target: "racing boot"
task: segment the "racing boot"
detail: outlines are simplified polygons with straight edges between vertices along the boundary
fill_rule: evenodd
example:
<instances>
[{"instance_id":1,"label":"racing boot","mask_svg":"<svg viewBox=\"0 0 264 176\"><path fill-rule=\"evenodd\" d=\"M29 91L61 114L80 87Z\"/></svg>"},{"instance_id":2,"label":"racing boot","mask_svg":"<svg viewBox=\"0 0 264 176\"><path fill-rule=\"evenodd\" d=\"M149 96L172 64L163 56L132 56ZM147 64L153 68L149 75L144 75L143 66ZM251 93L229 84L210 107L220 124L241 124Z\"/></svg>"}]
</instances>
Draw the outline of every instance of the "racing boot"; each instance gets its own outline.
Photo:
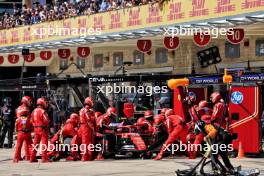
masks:
<instances>
[{"instance_id":1,"label":"racing boot","mask_svg":"<svg viewBox=\"0 0 264 176\"><path fill-rule=\"evenodd\" d=\"M20 161L17 159L13 159L13 163L18 163Z\"/></svg>"},{"instance_id":2,"label":"racing boot","mask_svg":"<svg viewBox=\"0 0 264 176\"><path fill-rule=\"evenodd\" d=\"M66 159L66 161L77 161L77 159L71 156L68 156Z\"/></svg>"},{"instance_id":3,"label":"racing boot","mask_svg":"<svg viewBox=\"0 0 264 176\"><path fill-rule=\"evenodd\" d=\"M189 155L188 159L196 159L196 152L192 152L194 151L190 152L189 151Z\"/></svg>"},{"instance_id":4,"label":"racing boot","mask_svg":"<svg viewBox=\"0 0 264 176\"><path fill-rule=\"evenodd\" d=\"M30 161L29 159L30 163L38 162L38 159L37 161L36 156L31 155L30 157Z\"/></svg>"},{"instance_id":5,"label":"racing boot","mask_svg":"<svg viewBox=\"0 0 264 176\"><path fill-rule=\"evenodd\" d=\"M42 160L42 163L49 163L51 161L47 160Z\"/></svg>"},{"instance_id":6,"label":"racing boot","mask_svg":"<svg viewBox=\"0 0 264 176\"><path fill-rule=\"evenodd\" d=\"M104 158L102 154L100 154L102 153L98 154L95 160L99 161L104 160Z\"/></svg>"},{"instance_id":7,"label":"racing boot","mask_svg":"<svg viewBox=\"0 0 264 176\"><path fill-rule=\"evenodd\" d=\"M160 152L156 157L155 156L153 160L161 160L162 158L162 154Z\"/></svg>"},{"instance_id":8,"label":"racing boot","mask_svg":"<svg viewBox=\"0 0 264 176\"><path fill-rule=\"evenodd\" d=\"M156 157L155 156L153 160L161 160L164 153L166 149L166 145L162 145L162 146L158 155Z\"/></svg>"},{"instance_id":9,"label":"racing boot","mask_svg":"<svg viewBox=\"0 0 264 176\"><path fill-rule=\"evenodd\" d=\"M173 159L174 157L173 153L172 155L171 153L169 156L169 159Z\"/></svg>"},{"instance_id":10,"label":"racing boot","mask_svg":"<svg viewBox=\"0 0 264 176\"><path fill-rule=\"evenodd\" d=\"M91 161L92 159L93 158L89 155L83 155L81 161Z\"/></svg>"},{"instance_id":11,"label":"racing boot","mask_svg":"<svg viewBox=\"0 0 264 176\"><path fill-rule=\"evenodd\" d=\"M30 163L38 162L38 160L36 159L30 159Z\"/></svg>"},{"instance_id":12,"label":"racing boot","mask_svg":"<svg viewBox=\"0 0 264 176\"><path fill-rule=\"evenodd\" d=\"M76 161L81 160L77 152L74 152L72 151L70 156L67 157L66 160L71 161Z\"/></svg>"},{"instance_id":13,"label":"racing boot","mask_svg":"<svg viewBox=\"0 0 264 176\"><path fill-rule=\"evenodd\" d=\"M46 163L50 162L50 161L47 154L45 153L43 153L42 156L42 163ZM57 154L54 156L59 158L59 153L55 153Z\"/></svg>"}]
</instances>

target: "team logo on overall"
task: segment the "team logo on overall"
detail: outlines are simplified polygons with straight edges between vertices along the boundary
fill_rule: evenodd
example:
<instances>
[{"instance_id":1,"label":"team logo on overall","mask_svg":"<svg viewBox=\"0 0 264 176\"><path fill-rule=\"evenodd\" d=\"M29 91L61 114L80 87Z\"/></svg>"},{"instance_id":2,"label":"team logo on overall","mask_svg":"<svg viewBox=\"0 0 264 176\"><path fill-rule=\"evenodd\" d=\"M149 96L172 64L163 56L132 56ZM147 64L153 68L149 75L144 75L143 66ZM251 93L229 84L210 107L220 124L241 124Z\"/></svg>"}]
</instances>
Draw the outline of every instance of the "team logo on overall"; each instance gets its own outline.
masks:
<instances>
[{"instance_id":1,"label":"team logo on overall","mask_svg":"<svg viewBox=\"0 0 264 176\"><path fill-rule=\"evenodd\" d=\"M237 91L236 91L232 93L231 96L231 100L233 104L241 104L243 100L243 94L241 92Z\"/></svg>"}]
</instances>

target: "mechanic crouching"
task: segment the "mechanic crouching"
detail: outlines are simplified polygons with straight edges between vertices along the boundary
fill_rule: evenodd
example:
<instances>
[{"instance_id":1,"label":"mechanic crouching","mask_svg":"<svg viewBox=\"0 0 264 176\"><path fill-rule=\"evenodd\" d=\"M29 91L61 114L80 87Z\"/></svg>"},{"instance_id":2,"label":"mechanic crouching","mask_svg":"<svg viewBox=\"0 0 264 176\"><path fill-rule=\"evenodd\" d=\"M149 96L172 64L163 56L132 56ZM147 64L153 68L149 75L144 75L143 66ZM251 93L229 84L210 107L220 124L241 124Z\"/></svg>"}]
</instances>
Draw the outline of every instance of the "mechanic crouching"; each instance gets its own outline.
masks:
<instances>
[{"instance_id":1,"label":"mechanic crouching","mask_svg":"<svg viewBox=\"0 0 264 176\"><path fill-rule=\"evenodd\" d=\"M147 110L146 112L145 110L144 117L140 117L137 121L135 125L136 125L139 131L146 134L147 133L148 133L152 134L153 132L153 115L154 117L153 111L149 110Z\"/></svg>"},{"instance_id":2,"label":"mechanic crouching","mask_svg":"<svg viewBox=\"0 0 264 176\"><path fill-rule=\"evenodd\" d=\"M172 144L179 138L182 140L182 143L186 143L186 137L188 133L188 130L186 126L185 120L181 117L177 115L174 115L174 111L172 109L168 109L165 113L165 122L162 123L165 123L167 131L169 135L167 139L161 148L159 153L154 159L154 160L158 160L162 159L163 155L168 147Z\"/></svg>"},{"instance_id":3,"label":"mechanic crouching","mask_svg":"<svg viewBox=\"0 0 264 176\"><path fill-rule=\"evenodd\" d=\"M55 146L58 144L69 145L67 146L71 147L71 143L72 139L76 134L77 136L77 128L79 121L79 115L76 113L72 113L70 116L70 117L57 133L54 135L50 142L52 144ZM67 149L67 151L56 151L53 147L53 151L51 148L51 152L48 153L49 158L51 158L51 160L56 161L65 156L67 157L66 160L73 161L73 160L77 160L79 159L78 156L77 156L72 153L70 148ZM66 149L66 147L63 147L63 149Z\"/></svg>"},{"instance_id":4,"label":"mechanic crouching","mask_svg":"<svg viewBox=\"0 0 264 176\"><path fill-rule=\"evenodd\" d=\"M96 137L96 143L101 145L101 149L98 153L96 160L102 160L104 159L103 154L103 150L108 150L108 142L106 139L106 144L103 143L106 134L111 134L115 133L109 126L112 120L116 118L117 114L116 113L116 109L113 107L109 107L106 112L106 113L100 116L99 117L96 121L96 132L97 130ZM103 149L103 146L107 148L105 149Z\"/></svg>"}]
</instances>

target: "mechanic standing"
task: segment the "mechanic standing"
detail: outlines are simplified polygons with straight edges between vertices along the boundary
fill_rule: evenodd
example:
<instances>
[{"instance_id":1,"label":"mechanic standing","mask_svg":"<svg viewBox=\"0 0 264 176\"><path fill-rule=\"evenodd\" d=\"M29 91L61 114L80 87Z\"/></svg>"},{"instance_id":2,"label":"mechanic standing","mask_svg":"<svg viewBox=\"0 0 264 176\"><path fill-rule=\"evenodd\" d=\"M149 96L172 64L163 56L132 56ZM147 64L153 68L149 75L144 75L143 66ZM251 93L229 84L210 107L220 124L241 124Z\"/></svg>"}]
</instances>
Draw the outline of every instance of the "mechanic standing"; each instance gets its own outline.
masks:
<instances>
[{"instance_id":1,"label":"mechanic standing","mask_svg":"<svg viewBox=\"0 0 264 176\"><path fill-rule=\"evenodd\" d=\"M16 110L16 117L17 119L21 118L21 115L26 112L22 112L26 110L28 111L27 114L28 114L27 118L30 119L31 110L32 102L32 98L29 96L25 96L23 97L22 97L20 105ZM30 160L30 151L29 147L25 141L24 145L25 153L25 158L26 160ZM27 139L31 146L32 142L33 144L31 137L29 138L31 139Z\"/></svg>"},{"instance_id":2,"label":"mechanic standing","mask_svg":"<svg viewBox=\"0 0 264 176\"><path fill-rule=\"evenodd\" d=\"M221 96L219 92L213 92L210 97L210 101L214 104L213 111L211 118L212 122L220 124L221 122L221 126L226 129L228 128L228 117L224 117L226 114L225 115L226 108L225 103ZM223 118L223 121L222 119Z\"/></svg>"},{"instance_id":3,"label":"mechanic standing","mask_svg":"<svg viewBox=\"0 0 264 176\"><path fill-rule=\"evenodd\" d=\"M30 153L28 152L32 150L32 144L31 133L33 129L33 128L30 117L30 113L29 109L25 106L24 107L20 107L18 111L17 109L16 129L17 133L17 141L15 153L13 161L15 163L19 162L21 159L21 151L23 143L24 141L25 143L25 153ZM29 156L26 156L26 160L30 160Z\"/></svg>"},{"instance_id":4,"label":"mechanic standing","mask_svg":"<svg viewBox=\"0 0 264 176\"><path fill-rule=\"evenodd\" d=\"M14 130L15 118L14 111L12 109L11 102L11 98L7 97L3 99L4 105L1 109L1 111L3 118L3 125L2 134L0 138L0 148L3 148L4 143L6 135L7 132L8 134L8 148L12 148L13 140L13 134Z\"/></svg>"},{"instance_id":5,"label":"mechanic standing","mask_svg":"<svg viewBox=\"0 0 264 176\"><path fill-rule=\"evenodd\" d=\"M49 122L49 118L47 112L48 104L46 99L42 97L42 98L37 99L37 108L34 109L31 115L31 119L33 124L34 130L34 143L30 158L30 162L37 162L36 155L37 154L37 150L36 149L40 142L41 142L45 149L42 148L42 162L49 162L47 155L48 142L49 128L48 129Z\"/></svg>"},{"instance_id":6,"label":"mechanic standing","mask_svg":"<svg viewBox=\"0 0 264 176\"><path fill-rule=\"evenodd\" d=\"M81 139L82 153L82 161L90 161L92 160L93 150L92 152L89 148L90 144L94 145L95 129L95 121L94 110L92 109L93 105L93 101L91 97L87 97L84 102L84 106L80 111L79 113L80 117L80 126L78 131L78 135L79 135Z\"/></svg>"}]
</instances>

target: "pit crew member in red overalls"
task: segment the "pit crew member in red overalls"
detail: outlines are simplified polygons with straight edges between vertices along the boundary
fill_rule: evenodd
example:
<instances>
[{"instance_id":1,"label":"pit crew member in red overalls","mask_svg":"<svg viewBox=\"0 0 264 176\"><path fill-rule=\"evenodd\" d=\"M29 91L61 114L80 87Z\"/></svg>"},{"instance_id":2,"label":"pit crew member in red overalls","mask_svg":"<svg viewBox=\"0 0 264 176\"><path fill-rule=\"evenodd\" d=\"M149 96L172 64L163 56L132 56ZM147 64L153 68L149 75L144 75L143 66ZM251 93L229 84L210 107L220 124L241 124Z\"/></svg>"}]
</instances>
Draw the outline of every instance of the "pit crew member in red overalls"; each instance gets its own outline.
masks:
<instances>
[{"instance_id":1,"label":"pit crew member in red overalls","mask_svg":"<svg viewBox=\"0 0 264 176\"><path fill-rule=\"evenodd\" d=\"M82 148L81 147L82 155L82 161L91 161L92 159L93 152L89 146L92 144L93 145L94 145L95 127L95 121L94 110L92 109L93 105L93 101L91 97L87 97L84 102L84 107L80 110L79 115L80 113L80 126L78 132L78 134L81 140Z\"/></svg>"},{"instance_id":2,"label":"pit crew member in red overalls","mask_svg":"<svg viewBox=\"0 0 264 176\"><path fill-rule=\"evenodd\" d=\"M30 162L37 162L36 156L37 152L37 150L36 149L40 142L41 142L42 145L44 145L44 150L42 147L42 162L48 162L47 150L48 146L48 136L49 132L48 127L49 123L49 119L47 111L46 111L48 107L48 104L46 99L42 97L42 98L37 99L37 108L34 109L31 115L31 119L33 124L34 130L34 143L30 158Z\"/></svg>"},{"instance_id":3,"label":"pit crew member in red overalls","mask_svg":"<svg viewBox=\"0 0 264 176\"><path fill-rule=\"evenodd\" d=\"M153 119L153 115L154 117L153 111L149 110L147 110L146 112L145 110L144 117L139 118L136 123L137 126L141 132L149 133L153 133L153 125L152 127Z\"/></svg>"},{"instance_id":4,"label":"pit crew member in red overalls","mask_svg":"<svg viewBox=\"0 0 264 176\"><path fill-rule=\"evenodd\" d=\"M16 110L16 117L17 119L21 117L21 115L20 111L25 111L23 110L27 109L29 115L28 117L30 120L30 114L31 114L30 110L32 105L32 98L29 96L25 96L23 97L22 97L20 105ZM25 155L25 160L30 160L30 152L31 152L26 142L24 143ZM29 142L31 142L31 145L33 143L31 137Z\"/></svg>"},{"instance_id":5,"label":"pit crew member in red overalls","mask_svg":"<svg viewBox=\"0 0 264 176\"><path fill-rule=\"evenodd\" d=\"M214 123L218 123L218 124L222 123L221 126L226 129L227 129L228 118L226 117L224 117L226 108L225 103L221 96L219 92L216 92L212 93L210 97L210 101L214 104L213 111L211 118L212 122ZM223 119L223 120L220 119L224 118Z\"/></svg>"},{"instance_id":6,"label":"pit crew member in red overalls","mask_svg":"<svg viewBox=\"0 0 264 176\"><path fill-rule=\"evenodd\" d=\"M20 159L21 161L21 151L23 143L24 141L25 143L25 151L28 150L27 152L31 151L32 147L31 145L32 145L31 133L33 129L33 128L30 117L29 109L25 106L21 107L16 112L17 117L16 122L17 140L16 148L14 157L13 162L17 163ZM31 158L25 158L29 160ZM28 156L26 157L31 157L29 156Z\"/></svg>"},{"instance_id":7,"label":"pit crew member in red overalls","mask_svg":"<svg viewBox=\"0 0 264 176\"><path fill-rule=\"evenodd\" d=\"M186 127L185 119L177 115L174 115L174 111L172 109L168 109L165 114L165 118L166 122L165 122L168 134L169 134L168 138L161 148L159 153L154 159L154 160L158 160L162 159L162 157L167 147L172 144L179 138L181 139L182 143L186 143L186 137L188 133L188 129Z\"/></svg>"},{"instance_id":8,"label":"pit crew member in red overalls","mask_svg":"<svg viewBox=\"0 0 264 176\"><path fill-rule=\"evenodd\" d=\"M64 144L65 142L64 140L67 139L72 139L76 134L77 136L77 128L79 121L79 115L76 113L72 113L70 116L70 117L57 133L54 135L50 142L56 146L58 144ZM48 155L53 160L59 160L63 155L65 151L57 151L53 149L53 150L49 152ZM68 157L67 156L66 160L76 160L79 158L74 158L74 156L72 155ZM71 153L73 152L69 151L67 152ZM68 144L71 144L71 142L69 143L66 142ZM69 150L71 150L70 148Z\"/></svg>"},{"instance_id":9,"label":"pit crew member in red overalls","mask_svg":"<svg viewBox=\"0 0 264 176\"><path fill-rule=\"evenodd\" d=\"M114 132L115 131L111 130L109 126L113 118L117 117L116 110L114 107L109 107L106 112L106 113L100 116L96 121L96 129L97 133L96 134L96 138L97 144L101 144L102 147L103 145L103 138L105 134L113 134ZM104 159L103 154L103 149L99 151L97 156L96 159L97 160L102 160Z\"/></svg>"}]
</instances>

